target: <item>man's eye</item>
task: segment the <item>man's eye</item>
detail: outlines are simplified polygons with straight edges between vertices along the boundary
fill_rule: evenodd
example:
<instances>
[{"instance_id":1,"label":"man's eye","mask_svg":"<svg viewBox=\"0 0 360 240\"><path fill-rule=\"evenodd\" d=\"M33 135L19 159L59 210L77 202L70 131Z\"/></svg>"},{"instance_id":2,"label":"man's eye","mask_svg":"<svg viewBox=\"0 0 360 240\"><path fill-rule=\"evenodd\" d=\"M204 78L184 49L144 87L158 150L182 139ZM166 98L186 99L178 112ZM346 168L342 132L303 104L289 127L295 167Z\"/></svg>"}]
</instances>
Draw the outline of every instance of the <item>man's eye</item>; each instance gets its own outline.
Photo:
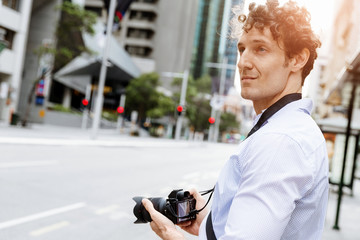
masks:
<instances>
[{"instance_id":1,"label":"man's eye","mask_svg":"<svg viewBox=\"0 0 360 240\"><path fill-rule=\"evenodd\" d=\"M265 48L261 47L259 47L258 50L260 52L265 52L267 50Z\"/></svg>"},{"instance_id":2,"label":"man's eye","mask_svg":"<svg viewBox=\"0 0 360 240\"><path fill-rule=\"evenodd\" d=\"M240 54L244 52L245 50L246 49L242 47L238 49Z\"/></svg>"}]
</instances>

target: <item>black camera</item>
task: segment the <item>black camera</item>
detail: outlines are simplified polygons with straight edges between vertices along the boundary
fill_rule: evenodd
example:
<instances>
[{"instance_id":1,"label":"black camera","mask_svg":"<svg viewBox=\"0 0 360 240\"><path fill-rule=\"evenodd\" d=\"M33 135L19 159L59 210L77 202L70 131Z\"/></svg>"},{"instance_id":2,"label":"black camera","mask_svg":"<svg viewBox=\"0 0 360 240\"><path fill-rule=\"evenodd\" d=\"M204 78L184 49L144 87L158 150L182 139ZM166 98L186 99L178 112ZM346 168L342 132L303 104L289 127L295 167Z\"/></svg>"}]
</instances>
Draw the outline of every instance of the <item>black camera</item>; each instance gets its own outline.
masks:
<instances>
[{"instance_id":1,"label":"black camera","mask_svg":"<svg viewBox=\"0 0 360 240\"><path fill-rule=\"evenodd\" d=\"M168 199L162 198L148 198L153 204L155 209L161 213L169 219L175 224L190 220L196 219L196 215L198 211L196 209L196 201L193 197L188 191L184 191L182 189L178 190L174 190L168 195ZM150 215L141 202L144 197L134 197L133 200L137 203L134 207L133 212L137 219L134 223L146 223L152 221Z\"/></svg>"}]
</instances>

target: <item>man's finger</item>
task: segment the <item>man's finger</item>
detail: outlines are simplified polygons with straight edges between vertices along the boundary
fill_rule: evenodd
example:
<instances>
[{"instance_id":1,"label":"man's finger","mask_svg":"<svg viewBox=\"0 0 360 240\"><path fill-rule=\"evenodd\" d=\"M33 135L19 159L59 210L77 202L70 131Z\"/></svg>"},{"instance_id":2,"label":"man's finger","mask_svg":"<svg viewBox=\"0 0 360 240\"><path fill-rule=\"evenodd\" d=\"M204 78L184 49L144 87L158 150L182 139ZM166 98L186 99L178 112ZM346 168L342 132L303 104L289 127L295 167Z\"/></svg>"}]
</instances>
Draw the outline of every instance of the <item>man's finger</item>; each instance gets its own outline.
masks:
<instances>
[{"instance_id":1,"label":"man's finger","mask_svg":"<svg viewBox=\"0 0 360 240\"><path fill-rule=\"evenodd\" d=\"M145 208L149 213L153 221L158 222L169 222L173 223L171 221L159 212L154 208L152 202L147 199L143 199L142 202L142 203Z\"/></svg>"},{"instance_id":2,"label":"man's finger","mask_svg":"<svg viewBox=\"0 0 360 240\"><path fill-rule=\"evenodd\" d=\"M187 221L183 222L176 224L180 227L187 227L191 225L192 223L192 221Z\"/></svg>"}]
</instances>

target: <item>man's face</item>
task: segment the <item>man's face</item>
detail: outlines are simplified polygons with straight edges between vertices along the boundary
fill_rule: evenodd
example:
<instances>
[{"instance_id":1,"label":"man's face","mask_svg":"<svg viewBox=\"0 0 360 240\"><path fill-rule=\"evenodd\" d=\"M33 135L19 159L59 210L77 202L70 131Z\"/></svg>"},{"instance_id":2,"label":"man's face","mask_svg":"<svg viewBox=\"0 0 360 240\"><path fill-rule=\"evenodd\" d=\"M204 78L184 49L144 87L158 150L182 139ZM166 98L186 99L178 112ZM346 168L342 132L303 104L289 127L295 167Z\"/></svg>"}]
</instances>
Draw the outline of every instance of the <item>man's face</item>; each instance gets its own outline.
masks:
<instances>
[{"instance_id":1,"label":"man's face","mask_svg":"<svg viewBox=\"0 0 360 240\"><path fill-rule=\"evenodd\" d=\"M243 98L252 100L256 111L267 108L283 96L287 94L287 90L288 78L290 74L290 68L287 63L284 50L280 48L278 42L274 40L270 31L269 28L265 28L262 32L255 28L252 28L248 33L244 32L238 43L238 48L240 55L238 66L241 79L241 94Z\"/></svg>"}]
</instances>

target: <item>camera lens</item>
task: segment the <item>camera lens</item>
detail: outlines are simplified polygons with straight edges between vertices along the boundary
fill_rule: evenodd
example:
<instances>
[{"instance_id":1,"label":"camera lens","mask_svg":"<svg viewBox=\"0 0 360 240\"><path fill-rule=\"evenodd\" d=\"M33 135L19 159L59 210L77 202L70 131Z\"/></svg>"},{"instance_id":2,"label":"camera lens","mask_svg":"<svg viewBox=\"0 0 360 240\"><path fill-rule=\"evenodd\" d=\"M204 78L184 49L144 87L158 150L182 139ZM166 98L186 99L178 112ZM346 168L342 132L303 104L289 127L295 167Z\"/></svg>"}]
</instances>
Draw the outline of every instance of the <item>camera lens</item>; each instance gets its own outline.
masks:
<instances>
[{"instance_id":1,"label":"camera lens","mask_svg":"<svg viewBox=\"0 0 360 240\"><path fill-rule=\"evenodd\" d=\"M134 223L144 223L151 222L152 220L149 213L145 208L142 203L142 199L145 197L134 197L133 199L136 203L133 210L134 215L138 218L137 219ZM164 215L165 215L166 205L166 199L164 198L148 198L153 204L155 209Z\"/></svg>"}]
</instances>

